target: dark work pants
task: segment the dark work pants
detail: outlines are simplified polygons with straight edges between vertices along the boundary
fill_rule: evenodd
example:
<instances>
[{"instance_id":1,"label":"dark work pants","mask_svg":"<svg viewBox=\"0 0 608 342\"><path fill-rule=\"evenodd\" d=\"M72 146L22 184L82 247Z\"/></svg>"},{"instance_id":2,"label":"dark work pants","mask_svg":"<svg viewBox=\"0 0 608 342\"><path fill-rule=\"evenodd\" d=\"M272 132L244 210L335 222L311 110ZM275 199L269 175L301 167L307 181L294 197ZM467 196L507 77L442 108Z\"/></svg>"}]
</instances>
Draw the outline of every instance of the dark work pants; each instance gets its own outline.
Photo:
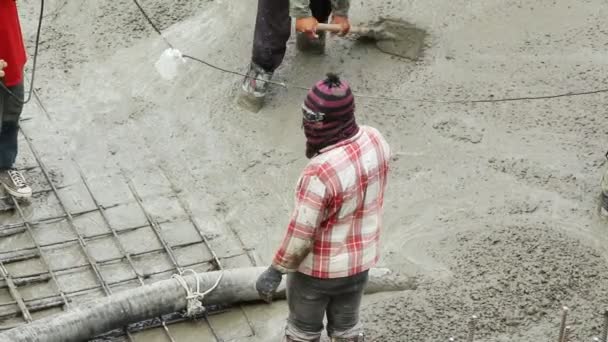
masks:
<instances>
[{"instance_id":1,"label":"dark work pants","mask_svg":"<svg viewBox=\"0 0 608 342\"><path fill-rule=\"evenodd\" d=\"M289 15L289 0L258 0L258 7L255 27L252 58L252 62L269 72L274 72L281 64L286 52L286 45L291 33L291 19ZM320 22L326 23L331 15L331 0L310 0L310 7L314 17Z\"/></svg>"},{"instance_id":2,"label":"dark work pants","mask_svg":"<svg viewBox=\"0 0 608 342\"><path fill-rule=\"evenodd\" d=\"M315 278L297 272L287 275L287 299L290 312L287 324L286 335L296 341L317 341L322 332L324 316L327 315L327 329L329 337L344 338L358 337L363 328L359 322L359 311L364 288L368 279L368 272L366 271L350 277L330 279L323 279Z\"/></svg>"},{"instance_id":3,"label":"dark work pants","mask_svg":"<svg viewBox=\"0 0 608 342\"><path fill-rule=\"evenodd\" d=\"M15 162L18 150L18 141L19 119L23 108L23 104L7 93L4 89L0 88L0 170L3 170L11 168ZM23 100L24 96L24 90L23 83L15 86L9 87L9 90Z\"/></svg>"}]
</instances>

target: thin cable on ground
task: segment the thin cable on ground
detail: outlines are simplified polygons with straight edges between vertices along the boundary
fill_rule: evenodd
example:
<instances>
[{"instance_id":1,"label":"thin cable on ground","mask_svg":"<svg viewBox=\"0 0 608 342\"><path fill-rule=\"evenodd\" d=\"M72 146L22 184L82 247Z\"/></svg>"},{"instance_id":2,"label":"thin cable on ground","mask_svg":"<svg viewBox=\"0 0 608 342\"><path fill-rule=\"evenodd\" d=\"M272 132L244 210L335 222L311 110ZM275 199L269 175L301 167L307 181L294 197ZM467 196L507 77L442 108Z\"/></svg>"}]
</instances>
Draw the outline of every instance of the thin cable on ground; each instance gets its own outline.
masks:
<instances>
[{"instance_id":1,"label":"thin cable on ground","mask_svg":"<svg viewBox=\"0 0 608 342\"><path fill-rule=\"evenodd\" d=\"M216 66L199 58L184 54L182 56L183 58L190 59L222 72L225 73L236 75L244 77L249 77L247 74L227 69ZM256 79L256 80L279 86L286 88L297 89L310 90L306 87L289 85L283 82L268 80Z\"/></svg>"},{"instance_id":2,"label":"thin cable on ground","mask_svg":"<svg viewBox=\"0 0 608 342\"><path fill-rule=\"evenodd\" d=\"M202 314L205 313L206 310L202 303L206 295L207 295L216 289L221 281L224 275L223 271L220 271L220 275L213 286L207 290L201 293L200 290L200 280L199 276L195 271L191 269L187 269L182 272L173 275L172 278L176 279L185 290L187 294L186 296L187 302L187 309L184 317L193 318ZM189 272L193 274L196 281L196 292L192 289L184 278L184 275Z\"/></svg>"},{"instance_id":3,"label":"thin cable on ground","mask_svg":"<svg viewBox=\"0 0 608 342\"><path fill-rule=\"evenodd\" d=\"M531 100L538 100L551 99L565 97L571 97L589 95L604 93L608 93L608 88L606 89L601 89L589 91L573 92L558 94L540 96L520 97L488 99L464 100L441 100L419 99L410 99L403 97L388 97L371 95L361 94L355 94L357 97L362 98L375 99L391 101L399 101L422 102L431 103L454 104L466 104L485 103L508 102Z\"/></svg>"},{"instance_id":4,"label":"thin cable on ground","mask_svg":"<svg viewBox=\"0 0 608 342\"><path fill-rule=\"evenodd\" d=\"M355 97L388 101L409 102L436 103L447 104L465 104L486 103L509 102L521 101L542 100L567 97L590 95L602 93L608 93L608 89L595 89L597 90L571 92L560 94L533 96L504 98L484 99L460 100L444 100L416 99L401 97L387 97L383 96L354 93ZM190 59L198 62L221 72L246 77L250 77L243 73L220 67L199 58L184 54L182 57ZM144 17L150 25L161 37L170 48L175 48L162 33L160 29L156 26L149 16L137 0L132 0L136 5ZM255 80L260 81L290 89L310 90L312 88L303 86L293 85L286 83L260 79L255 78Z\"/></svg>"},{"instance_id":5,"label":"thin cable on ground","mask_svg":"<svg viewBox=\"0 0 608 342\"><path fill-rule=\"evenodd\" d=\"M173 46L169 40L162 34L162 32L151 19L147 13L143 8L138 1L139 0L133 0L133 1L138 8L141 13L150 25L154 30L165 42L169 47L173 48Z\"/></svg>"},{"instance_id":6,"label":"thin cable on ground","mask_svg":"<svg viewBox=\"0 0 608 342\"><path fill-rule=\"evenodd\" d=\"M34 91L34 84L39 45L42 23L44 16L44 10L45 0L40 1L41 4L39 17L37 30L35 42L35 49L33 57L33 63L31 75L30 86L29 92L27 98L23 100L11 91L8 88L4 83L0 81L0 87L12 97L20 103L24 104L28 103L31 99Z\"/></svg>"}]
</instances>

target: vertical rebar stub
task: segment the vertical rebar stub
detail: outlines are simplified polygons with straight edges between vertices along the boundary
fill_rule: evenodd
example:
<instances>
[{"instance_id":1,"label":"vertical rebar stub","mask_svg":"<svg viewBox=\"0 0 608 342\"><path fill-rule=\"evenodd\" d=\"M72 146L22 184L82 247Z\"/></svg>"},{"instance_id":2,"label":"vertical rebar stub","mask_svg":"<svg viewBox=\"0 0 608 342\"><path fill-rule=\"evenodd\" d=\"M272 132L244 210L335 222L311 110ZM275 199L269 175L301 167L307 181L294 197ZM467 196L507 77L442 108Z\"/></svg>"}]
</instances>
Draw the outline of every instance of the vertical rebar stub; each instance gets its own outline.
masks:
<instances>
[{"instance_id":1,"label":"vertical rebar stub","mask_svg":"<svg viewBox=\"0 0 608 342\"><path fill-rule=\"evenodd\" d=\"M603 342L608 342L608 309L606 309L603 314L604 320L600 341Z\"/></svg>"},{"instance_id":2,"label":"vertical rebar stub","mask_svg":"<svg viewBox=\"0 0 608 342\"><path fill-rule=\"evenodd\" d=\"M473 315L470 320L469 323L469 330L467 340L467 342L473 342L475 337L476 327L477 329L477 323L478 317L475 315Z\"/></svg>"},{"instance_id":3,"label":"vertical rebar stub","mask_svg":"<svg viewBox=\"0 0 608 342\"><path fill-rule=\"evenodd\" d=\"M567 317L569 309L565 306L563 307L562 308L562 317L560 327L558 342L564 342L565 333Z\"/></svg>"},{"instance_id":4,"label":"vertical rebar stub","mask_svg":"<svg viewBox=\"0 0 608 342\"><path fill-rule=\"evenodd\" d=\"M571 341L570 338L572 330L573 329L569 326L566 326L565 329L563 338L563 342L569 342Z\"/></svg>"}]
</instances>

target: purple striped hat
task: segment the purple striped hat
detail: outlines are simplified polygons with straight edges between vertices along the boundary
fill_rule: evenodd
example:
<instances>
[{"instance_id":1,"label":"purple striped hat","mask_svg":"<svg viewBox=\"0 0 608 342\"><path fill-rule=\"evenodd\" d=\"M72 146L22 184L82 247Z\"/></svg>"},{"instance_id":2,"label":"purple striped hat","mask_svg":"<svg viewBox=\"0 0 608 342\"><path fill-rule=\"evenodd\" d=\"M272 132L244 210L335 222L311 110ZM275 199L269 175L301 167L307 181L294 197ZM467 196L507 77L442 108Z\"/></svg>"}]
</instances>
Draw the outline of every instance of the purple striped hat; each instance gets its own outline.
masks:
<instances>
[{"instance_id":1,"label":"purple striped hat","mask_svg":"<svg viewBox=\"0 0 608 342\"><path fill-rule=\"evenodd\" d=\"M303 126L307 141L307 149L306 153L307 157L311 158L317 154L325 147L332 145L349 138L355 135L358 131L358 126L355 119L355 107L354 96L348 83L340 80L338 76L330 73L325 80L317 82L313 88L309 91L302 108L303 116Z\"/></svg>"},{"instance_id":2,"label":"purple striped hat","mask_svg":"<svg viewBox=\"0 0 608 342\"><path fill-rule=\"evenodd\" d=\"M348 83L341 80L336 74L328 73L326 79L316 83L314 87L310 90L304 103L304 113L305 119L311 119L308 121L322 121L327 122L348 120L348 117L353 116L355 108L354 97ZM306 116L314 113L318 114L318 116Z\"/></svg>"}]
</instances>

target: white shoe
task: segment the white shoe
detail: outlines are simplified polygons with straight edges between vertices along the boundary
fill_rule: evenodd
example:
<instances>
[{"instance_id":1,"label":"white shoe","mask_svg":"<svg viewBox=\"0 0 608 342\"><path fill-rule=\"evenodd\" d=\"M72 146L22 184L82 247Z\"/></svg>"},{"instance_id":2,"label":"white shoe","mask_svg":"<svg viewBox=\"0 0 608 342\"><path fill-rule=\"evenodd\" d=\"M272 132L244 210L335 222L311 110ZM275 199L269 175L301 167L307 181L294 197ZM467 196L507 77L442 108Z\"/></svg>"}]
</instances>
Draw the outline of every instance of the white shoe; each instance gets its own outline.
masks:
<instances>
[{"instance_id":1,"label":"white shoe","mask_svg":"<svg viewBox=\"0 0 608 342\"><path fill-rule=\"evenodd\" d=\"M27 183L24 177L21 172L15 169L9 169L4 171L0 171L0 182L9 194L17 198L30 198L32 195L32 189Z\"/></svg>"}]
</instances>

